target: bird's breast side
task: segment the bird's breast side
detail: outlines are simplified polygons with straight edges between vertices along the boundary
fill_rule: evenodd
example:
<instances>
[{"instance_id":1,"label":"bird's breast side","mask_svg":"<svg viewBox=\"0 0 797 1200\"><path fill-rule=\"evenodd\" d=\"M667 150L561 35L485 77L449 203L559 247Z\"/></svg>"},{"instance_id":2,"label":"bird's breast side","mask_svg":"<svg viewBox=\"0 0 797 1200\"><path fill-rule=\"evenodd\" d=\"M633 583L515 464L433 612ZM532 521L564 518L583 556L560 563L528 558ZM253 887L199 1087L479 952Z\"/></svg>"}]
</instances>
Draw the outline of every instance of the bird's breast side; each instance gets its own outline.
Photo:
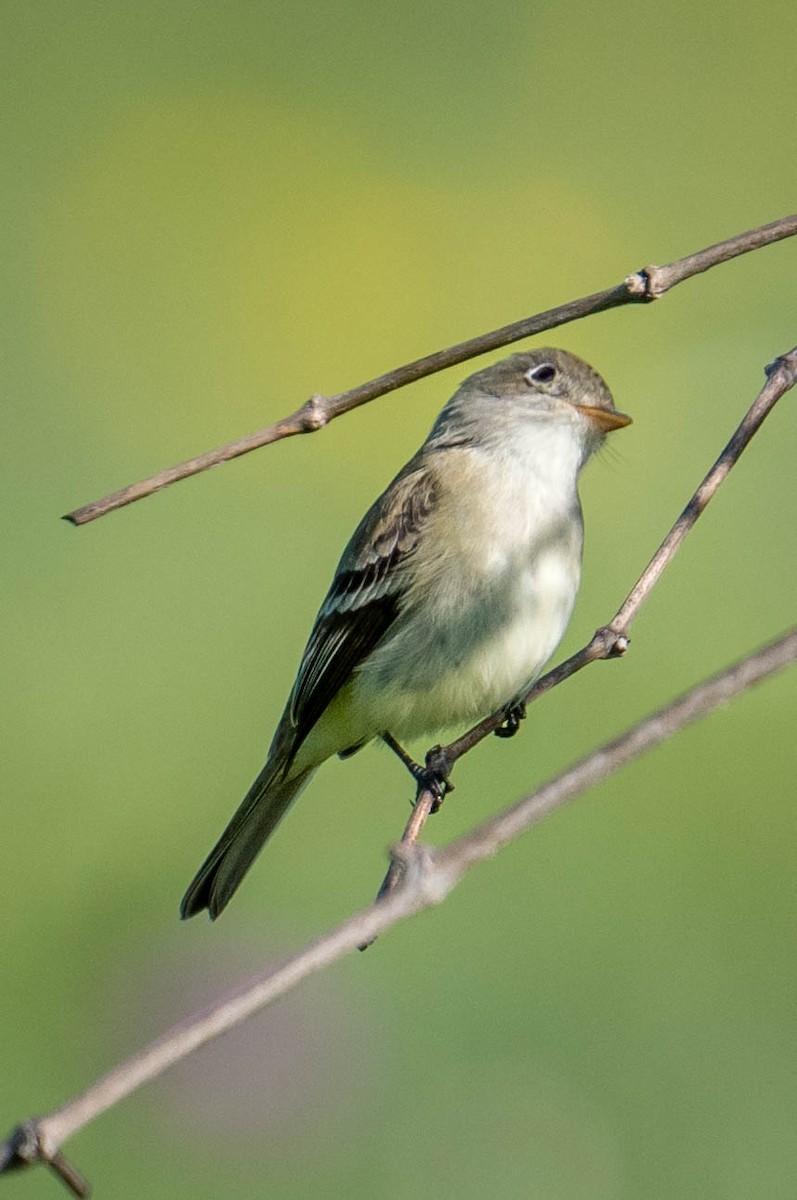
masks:
<instances>
[{"instance_id":1,"label":"bird's breast side","mask_svg":"<svg viewBox=\"0 0 797 1200\"><path fill-rule=\"evenodd\" d=\"M377 694L393 710L391 730L397 738L418 736L492 712L524 693L559 643L570 616L580 578L581 520L575 481L570 488L550 489L531 473L503 463L500 470L477 463L467 480L455 477L445 489L412 561L402 611L393 630L360 671L362 695Z\"/></svg>"}]
</instances>

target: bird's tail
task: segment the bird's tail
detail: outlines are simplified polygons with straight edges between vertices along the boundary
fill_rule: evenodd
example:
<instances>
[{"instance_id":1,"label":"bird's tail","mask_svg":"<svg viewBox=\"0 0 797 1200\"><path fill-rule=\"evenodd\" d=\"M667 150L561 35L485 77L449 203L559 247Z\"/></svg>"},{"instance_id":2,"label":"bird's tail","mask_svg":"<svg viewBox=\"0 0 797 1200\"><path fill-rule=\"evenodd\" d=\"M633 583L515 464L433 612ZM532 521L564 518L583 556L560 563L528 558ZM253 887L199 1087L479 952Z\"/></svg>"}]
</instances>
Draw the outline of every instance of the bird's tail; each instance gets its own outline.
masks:
<instances>
[{"instance_id":1,"label":"bird's tail","mask_svg":"<svg viewBox=\"0 0 797 1200\"><path fill-rule=\"evenodd\" d=\"M189 886L181 903L180 914L184 920L206 909L214 920L226 906L265 842L313 774L312 767L286 779L281 765L269 761L255 781L218 841Z\"/></svg>"}]
</instances>

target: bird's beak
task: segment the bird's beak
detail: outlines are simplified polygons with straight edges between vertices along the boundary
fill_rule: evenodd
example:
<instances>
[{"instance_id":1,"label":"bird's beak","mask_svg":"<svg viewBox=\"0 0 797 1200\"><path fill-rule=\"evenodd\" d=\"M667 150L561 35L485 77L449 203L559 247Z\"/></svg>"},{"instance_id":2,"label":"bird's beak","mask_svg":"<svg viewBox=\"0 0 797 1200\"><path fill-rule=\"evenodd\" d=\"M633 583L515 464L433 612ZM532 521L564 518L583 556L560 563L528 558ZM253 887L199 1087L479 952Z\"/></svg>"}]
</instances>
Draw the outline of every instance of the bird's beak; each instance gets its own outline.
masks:
<instances>
[{"instance_id":1,"label":"bird's beak","mask_svg":"<svg viewBox=\"0 0 797 1200\"><path fill-rule=\"evenodd\" d=\"M628 426L632 423L632 418L626 414L621 412L588 405L579 405L578 410L591 420L603 432L608 432Z\"/></svg>"}]
</instances>

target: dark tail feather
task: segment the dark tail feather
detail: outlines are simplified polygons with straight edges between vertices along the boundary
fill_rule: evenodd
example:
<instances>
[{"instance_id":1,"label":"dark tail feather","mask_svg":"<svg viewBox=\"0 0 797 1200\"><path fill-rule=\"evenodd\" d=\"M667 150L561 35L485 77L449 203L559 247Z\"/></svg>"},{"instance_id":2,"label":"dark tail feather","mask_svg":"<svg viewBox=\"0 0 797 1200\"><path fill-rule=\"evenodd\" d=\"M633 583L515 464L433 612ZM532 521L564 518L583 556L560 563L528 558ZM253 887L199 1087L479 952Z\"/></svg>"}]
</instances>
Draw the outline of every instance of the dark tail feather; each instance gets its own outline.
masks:
<instances>
[{"instance_id":1,"label":"dark tail feather","mask_svg":"<svg viewBox=\"0 0 797 1200\"><path fill-rule=\"evenodd\" d=\"M265 842L314 772L309 769L289 779L283 779L281 770L268 763L252 786L217 843L189 886L181 903L180 914L184 920L206 909L214 920L226 906Z\"/></svg>"}]
</instances>

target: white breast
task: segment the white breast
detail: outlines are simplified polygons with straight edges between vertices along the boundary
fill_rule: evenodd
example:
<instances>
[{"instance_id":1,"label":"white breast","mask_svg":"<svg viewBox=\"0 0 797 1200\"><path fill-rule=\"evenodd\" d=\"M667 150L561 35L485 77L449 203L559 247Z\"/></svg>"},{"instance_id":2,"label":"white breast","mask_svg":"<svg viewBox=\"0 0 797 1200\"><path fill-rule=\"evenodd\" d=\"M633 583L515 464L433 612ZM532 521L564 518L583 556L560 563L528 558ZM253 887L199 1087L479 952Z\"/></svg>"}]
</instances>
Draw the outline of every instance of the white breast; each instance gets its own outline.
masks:
<instances>
[{"instance_id":1,"label":"white breast","mask_svg":"<svg viewBox=\"0 0 797 1200\"><path fill-rule=\"evenodd\" d=\"M554 429L546 439L537 428L528 446L520 439L498 453L468 450L451 452L441 477L441 497L413 561L411 581L402 614L388 637L359 672L356 689L364 707L388 711L381 721L399 738L419 736L496 711L526 691L557 646L570 617L580 578L582 527L576 483L579 461L570 432Z\"/></svg>"}]
</instances>

